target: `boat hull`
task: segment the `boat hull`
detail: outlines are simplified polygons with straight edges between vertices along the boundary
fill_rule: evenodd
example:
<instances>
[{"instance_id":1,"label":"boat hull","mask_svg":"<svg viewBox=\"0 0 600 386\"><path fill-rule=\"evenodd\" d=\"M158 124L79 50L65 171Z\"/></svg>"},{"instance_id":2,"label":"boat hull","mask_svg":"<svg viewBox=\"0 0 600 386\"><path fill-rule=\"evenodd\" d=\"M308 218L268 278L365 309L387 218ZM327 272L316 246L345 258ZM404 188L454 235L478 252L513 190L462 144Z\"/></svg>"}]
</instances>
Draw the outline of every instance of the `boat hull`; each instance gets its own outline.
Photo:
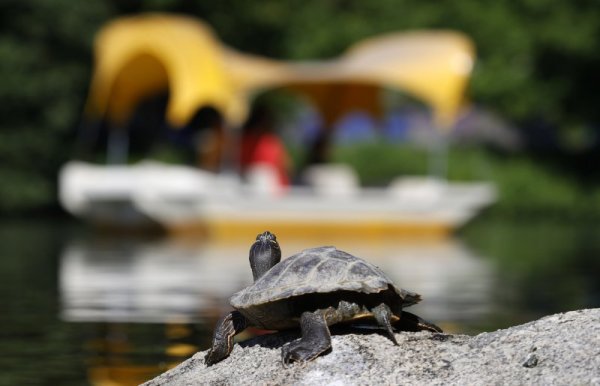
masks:
<instances>
[{"instance_id":1,"label":"boat hull","mask_svg":"<svg viewBox=\"0 0 600 386\"><path fill-rule=\"evenodd\" d=\"M172 233L182 235L203 235L226 238L242 234L261 232L270 229L282 235L310 234L319 235L401 236L414 237L420 235L444 236L463 225L496 199L493 185L486 183L452 183L426 178L398 179L385 188L353 188L323 190L316 186L294 187L285 192L259 188L232 176L216 175L186 167L165 165L152 162L129 166L102 166L73 162L66 165L61 172L61 202L70 213L91 223L122 228L140 228L146 226L158 226Z\"/></svg>"}]
</instances>

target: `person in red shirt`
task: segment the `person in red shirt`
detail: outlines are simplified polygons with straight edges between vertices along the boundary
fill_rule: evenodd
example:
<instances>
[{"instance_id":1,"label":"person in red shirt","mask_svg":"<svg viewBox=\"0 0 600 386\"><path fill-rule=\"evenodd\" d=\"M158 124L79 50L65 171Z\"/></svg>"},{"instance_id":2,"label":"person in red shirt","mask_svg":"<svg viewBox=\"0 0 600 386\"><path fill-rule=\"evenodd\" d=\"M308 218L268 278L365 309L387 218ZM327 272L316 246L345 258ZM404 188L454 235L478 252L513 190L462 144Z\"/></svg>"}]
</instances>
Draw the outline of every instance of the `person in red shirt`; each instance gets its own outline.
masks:
<instances>
[{"instance_id":1,"label":"person in red shirt","mask_svg":"<svg viewBox=\"0 0 600 386\"><path fill-rule=\"evenodd\" d=\"M269 111L264 106L260 106L254 109L244 127L242 136L240 161L242 173L246 173L252 166L262 165L270 167L276 172L278 182L280 187L284 188L290 185L289 168L289 157L284 145L278 136L274 133L272 117Z\"/></svg>"}]
</instances>

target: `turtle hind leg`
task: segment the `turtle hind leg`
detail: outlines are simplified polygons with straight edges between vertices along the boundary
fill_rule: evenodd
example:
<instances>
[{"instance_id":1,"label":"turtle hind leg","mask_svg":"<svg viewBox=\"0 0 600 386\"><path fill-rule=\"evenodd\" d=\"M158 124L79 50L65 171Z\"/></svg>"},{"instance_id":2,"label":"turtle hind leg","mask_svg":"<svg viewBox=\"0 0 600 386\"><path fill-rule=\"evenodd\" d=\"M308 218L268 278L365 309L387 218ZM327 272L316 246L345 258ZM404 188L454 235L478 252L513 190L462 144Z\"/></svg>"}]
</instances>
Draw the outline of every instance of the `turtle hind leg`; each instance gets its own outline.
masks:
<instances>
[{"instance_id":1,"label":"turtle hind leg","mask_svg":"<svg viewBox=\"0 0 600 386\"><path fill-rule=\"evenodd\" d=\"M402 331L410 331L414 332L423 331L429 331L435 333L443 333L442 329L436 325L423 319L418 316L408 312L402 310L400 319L394 323L394 327Z\"/></svg>"},{"instance_id":2,"label":"turtle hind leg","mask_svg":"<svg viewBox=\"0 0 600 386\"><path fill-rule=\"evenodd\" d=\"M214 332L212 346L211 348L205 357L205 363L209 366L214 364L226 358L231 352L233 348L233 337L247 327L248 323L247 319L238 311L232 311L221 319L217 324L217 326Z\"/></svg>"},{"instance_id":3,"label":"turtle hind leg","mask_svg":"<svg viewBox=\"0 0 600 386\"><path fill-rule=\"evenodd\" d=\"M282 347L282 360L285 365L295 362L303 362L310 361L331 348L331 335L325 317L321 311L302 313L300 320L301 334L301 338L287 344Z\"/></svg>"},{"instance_id":4,"label":"turtle hind leg","mask_svg":"<svg viewBox=\"0 0 600 386\"><path fill-rule=\"evenodd\" d=\"M395 337L391 322L393 314L388 305L382 302L380 305L372 309L371 311L378 324L385 329L391 341L396 345L399 345Z\"/></svg>"}]
</instances>

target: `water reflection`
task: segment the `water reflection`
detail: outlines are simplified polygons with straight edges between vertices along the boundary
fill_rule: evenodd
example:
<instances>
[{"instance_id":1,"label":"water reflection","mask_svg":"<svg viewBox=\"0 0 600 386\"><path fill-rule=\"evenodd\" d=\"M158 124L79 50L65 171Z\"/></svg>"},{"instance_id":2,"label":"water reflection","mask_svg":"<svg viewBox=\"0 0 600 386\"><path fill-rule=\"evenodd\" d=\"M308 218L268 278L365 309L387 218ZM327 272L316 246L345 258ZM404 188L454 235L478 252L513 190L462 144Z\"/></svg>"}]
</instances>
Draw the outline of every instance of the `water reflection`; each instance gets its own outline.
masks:
<instances>
[{"instance_id":1,"label":"water reflection","mask_svg":"<svg viewBox=\"0 0 600 386\"><path fill-rule=\"evenodd\" d=\"M3 305L0 320L0 384L23 385L139 384L181 361L198 349L207 348L216 317L230 309L225 300L231 293L252 281L247 257L250 240L204 243L169 240L83 237L82 230L53 219L49 221L0 221L0 300ZM477 333L522 323L553 313L600 305L600 229L595 224L542 221L487 221L474 224L460 234L469 249L456 240L428 241L335 239L322 234L305 240L289 240L281 235L284 257L314 245L332 244L377 263L402 286L422 293L425 298L418 313L441 324L447 331Z\"/></svg>"},{"instance_id":2,"label":"water reflection","mask_svg":"<svg viewBox=\"0 0 600 386\"><path fill-rule=\"evenodd\" d=\"M62 254L60 264L60 292L62 304L62 315L65 320L81 322L99 321L112 322L195 323L212 321L229 308L227 300L230 295L251 283L252 277L248 262L248 251L253 238L229 242L195 242L169 239L153 240L127 239L76 240L69 243ZM331 243L344 250L366 258L383 269L400 286L422 293L425 301L412 309L434 321L451 326L482 318L489 310L493 272L488 261L477 257L461 243L451 238L416 242L385 240L335 240ZM282 241L283 254L287 256L318 244L311 240Z\"/></svg>"},{"instance_id":3,"label":"water reflection","mask_svg":"<svg viewBox=\"0 0 600 386\"><path fill-rule=\"evenodd\" d=\"M253 238L246 240L203 242L173 239L109 238L74 239L67 243L61 254L59 268L59 287L62 319L70 323L89 325L85 335L87 378L93 384L107 384L134 385L149 379L182 361L200 349L208 347L212 329L218 317L230 309L227 300L232 293L250 284L252 277L248 261L249 248ZM423 240L416 242L384 240L328 240L337 247L367 259L380 267L401 286L421 293L426 301L412 309L450 330L459 330L462 324L484 318L489 309L493 271L488 262L477 257L458 241L449 239ZM323 244L314 239L281 240L284 257L304 249ZM249 337L248 331L241 339Z\"/></svg>"}]
</instances>

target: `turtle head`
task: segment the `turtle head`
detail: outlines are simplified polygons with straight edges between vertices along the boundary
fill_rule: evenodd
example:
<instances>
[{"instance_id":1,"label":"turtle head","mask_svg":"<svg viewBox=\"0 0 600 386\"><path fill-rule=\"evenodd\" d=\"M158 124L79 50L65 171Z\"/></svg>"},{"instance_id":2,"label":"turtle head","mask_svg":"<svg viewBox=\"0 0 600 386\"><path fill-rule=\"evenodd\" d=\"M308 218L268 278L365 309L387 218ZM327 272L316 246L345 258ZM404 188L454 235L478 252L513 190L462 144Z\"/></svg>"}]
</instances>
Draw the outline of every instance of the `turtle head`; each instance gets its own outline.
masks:
<instances>
[{"instance_id":1,"label":"turtle head","mask_svg":"<svg viewBox=\"0 0 600 386\"><path fill-rule=\"evenodd\" d=\"M275 235L268 231L267 231L257 235L256 240L250 249L249 258L254 280L256 281L281 260L281 251Z\"/></svg>"}]
</instances>

